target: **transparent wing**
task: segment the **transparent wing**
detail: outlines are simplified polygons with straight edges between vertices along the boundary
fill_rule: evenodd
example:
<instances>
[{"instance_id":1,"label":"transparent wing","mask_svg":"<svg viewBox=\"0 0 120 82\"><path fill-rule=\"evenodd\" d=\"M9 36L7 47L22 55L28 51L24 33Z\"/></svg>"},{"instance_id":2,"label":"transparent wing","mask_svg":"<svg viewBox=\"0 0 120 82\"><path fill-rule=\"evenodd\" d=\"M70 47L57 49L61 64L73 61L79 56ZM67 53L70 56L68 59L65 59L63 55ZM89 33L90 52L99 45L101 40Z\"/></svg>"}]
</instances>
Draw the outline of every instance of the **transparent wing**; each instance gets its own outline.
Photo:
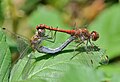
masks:
<instances>
[{"instance_id":1,"label":"transparent wing","mask_svg":"<svg viewBox=\"0 0 120 82\"><path fill-rule=\"evenodd\" d=\"M35 67L33 66L35 62L36 61L32 61L33 56L34 58L33 53L35 52L31 52L29 55L29 58L27 58L27 63L26 63L22 72L22 79L24 79L28 78L29 74L32 69L31 67Z\"/></svg>"},{"instance_id":2,"label":"transparent wing","mask_svg":"<svg viewBox=\"0 0 120 82\"><path fill-rule=\"evenodd\" d=\"M18 44L17 48L20 54L19 59L23 58L24 56L28 54L28 52L31 48L29 41L24 38L17 35L17 40L16 38L17 42L17 46Z\"/></svg>"},{"instance_id":3,"label":"transparent wing","mask_svg":"<svg viewBox=\"0 0 120 82\"><path fill-rule=\"evenodd\" d=\"M19 60L21 60L25 55L26 57L28 53L31 52L31 47L28 39L25 38L17 34L11 32L5 28L3 29L5 32L7 37L11 37L9 38L14 39L14 41L17 45L17 49L19 52L19 57L15 60L17 61L13 62L13 66L11 70L11 74L12 74L18 73L16 72L20 69L18 69L21 64L21 62L19 63L18 61L19 65L17 66L15 66L16 62ZM26 64L25 63L25 67L27 67L28 69L30 60L31 57L29 57ZM8 42L11 43L12 40L9 40L8 38ZM24 68L23 71L25 70L26 71L25 69L27 68ZM10 77L11 79L14 77ZM15 75L11 75L13 76Z\"/></svg>"},{"instance_id":4,"label":"transparent wing","mask_svg":"<svg viewBox=\"0 0 120 82\"><path fill-rule=\"evenodd\" d=\"M86 45L85 44L81 44L83 45L79 45L81 46L74 51L74 57L73 55L72 59L76 59L82 64L86 65L90 67L97 67L101 65L102 64L107 64L108 62L109 61L104 49L100 48L96 46L92 46L90 45L86 47Z\"/></svg>"},{"instance_id":5,"label":"transparent wing","mask_svg":"<svg viewBox=\"0 0 120 82\"><path fill-rule=\"evenodd\" d=\"M13 43L12 44L15 44L19 53L20 57L19 55L19 59L23 57L27 54L28 50L31 49L30 46L29 40L26 38L22 37L22 36L15 33L11 32L6 28L3 28L3 30L6 34L7 38L8 36L7 40L8 44L10 44L12 43L10 42L15 42ZM18 59L17 58L17 60L18 60Z\"/></svg>"},{"instance_id":6,"label":"transparent wing","mask_svg":"<svg viewBox=\"0 0 120 82\"><path fill-rule=\"evenodd\" d=\"M31 59L33 55L31 53L30 55L29 52L31 52L32 49L28 41L28 40L25 39L21 37L17 36L17 42L18 46L17 47L20 54L19 58L18 58L20 61L20 62L19 65L17 66L12 67L14 68L14 69L12 73L13 74L18 73L16 72L20 69L17 69L22 67L18 67L23 63L21 61L24 61L23 57L24 58L27 59L25 60L27 62L24 64L24 69L23 67L21 74L22 72L22 79L25 79L28 75L28 73L30 69L33 62L31 62L32 60ZM11 79L13 78L15 77L11 77ZM29 56L28 58L28 54L29 54ZM29 50L30 50L31 51L29 51ZM25 58L25 56L26 56L26 57ZM21 60L21 59L22 59L23 60Z\"/></svg>"}]
</instances>

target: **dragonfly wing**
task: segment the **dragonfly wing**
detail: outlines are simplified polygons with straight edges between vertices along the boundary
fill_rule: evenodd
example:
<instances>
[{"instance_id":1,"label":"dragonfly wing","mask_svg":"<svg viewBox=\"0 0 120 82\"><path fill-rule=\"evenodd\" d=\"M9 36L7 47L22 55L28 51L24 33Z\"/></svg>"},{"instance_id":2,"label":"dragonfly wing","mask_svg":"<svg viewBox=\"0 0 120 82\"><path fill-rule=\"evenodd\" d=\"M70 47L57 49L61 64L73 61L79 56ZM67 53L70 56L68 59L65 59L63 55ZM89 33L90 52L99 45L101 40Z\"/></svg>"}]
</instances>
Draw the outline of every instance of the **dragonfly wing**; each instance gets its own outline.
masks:
<instances>
[{"instance_id":1,"label":"dragonfly wing","mask_svg":"<svg viewBox=\"0 0 120 82\"><path fill-rule=\"evenodd\" d=\"M105 50L101 48L99 48L96 46L92 47L94 46L88 46L86 50L86 46L84 45L82 46L80 46L76 51L75 49L75 53L77 57L76 58L75 56L76 60L77 58L80 63L90 67L95 67L95 68L101 65L101 64L105 64L106 63L107 65L108 59L105 54Z\"/></svg>"},{"instance_id":2,"label":"dragonfly wing","mask_svg":"<svg viewBox=\"0 0 120 82\"><path fill-rule=\"evenodd\" d=\"M17 44L18 44L17 48L20 54L19 59L23 58L28 52L28 51L30 48L30 46L29 41L21 37L17 36Z\"/></svg>"},{"instance_id":3,"label":"dragonfly wing","mask_svg":"<svg viewBox=\"0 0 120 82\"><path fill-rule=\"evenodd\" d=\"M12 79L15 77L18 77L16 78L16 79L20 77L18 76L20 75L16 76L13 75L19 72L18 71L20 72L20 69L17 68L21 68L22 71L22 68L24 65L21 59L26 55L28 54L28 50L32 48L31 47L29 41L25 38L17 34L11 32L5 28L2 30L5 31L6 35L6 36L10 37L11 40L8 39L7 42L11 43L11 41L15 42L16 45L17 43L17 48L19 52L20 55L19 58L18 57L14 63L13 61L13 66L11 70L11 71L10 75L11 73L10 80L14 80ZM28 67L29 66L30 58L26 58L28 59L27 62L26 64L25 62L25 66L23 69L23 72L26 68L25 67ZM16 63L17 61L17 65ZM26 65L28 64L28 66ZM18 61L19 60L21 61Z\"/></svg>"},{"instance_id":4,"label":"dragonfly wing","mask_svg":"<svg viewBox=\"0 0 120 82\"><path fill-rule=\"evenodd\" d=\"M22 79L24 79L28 78L30 71L32 71L32 70L34 66L33 66L35 62L36 61L32 61L33 55L34 52L32 52L29 54L29 58L27 58L27 63L26 63L22 72Z\"/></svg>"}]
</instances>

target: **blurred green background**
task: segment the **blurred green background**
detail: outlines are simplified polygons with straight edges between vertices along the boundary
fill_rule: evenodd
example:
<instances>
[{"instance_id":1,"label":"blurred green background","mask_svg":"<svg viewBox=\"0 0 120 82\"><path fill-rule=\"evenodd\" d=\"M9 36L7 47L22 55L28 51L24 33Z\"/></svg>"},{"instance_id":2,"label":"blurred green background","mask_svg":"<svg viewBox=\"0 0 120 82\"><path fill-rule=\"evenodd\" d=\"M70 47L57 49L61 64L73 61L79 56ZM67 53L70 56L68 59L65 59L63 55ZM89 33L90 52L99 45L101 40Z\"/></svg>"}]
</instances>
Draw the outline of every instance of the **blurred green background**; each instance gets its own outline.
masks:
<instances>
[{"instance_id":1,"label":"blurred green background","mask_svg":"<svg viewBox=\"0 0 120 82\"><path fill-rule=\"evenodd\" d=\"M11 32L19 34L26 37L30 39L35 32L35 29L36 25L41 24L46 24L49 26L57 27L65 29L71 29L73 28L75 23L79 28L83 28L85 25L90 31L94 30L97 31L100 35L100 36L99 40L94 43L98 45L104 49L106 49L106 53L108 56L110 60L109 59L109 64L101 67L98 70L104 72L107 78L106 78L104 82L120 82L120 78L119 80L120 74L120 26L120 7L119 0L0 0L0 27L4 27L11 31ZM62 41L61 42L68 38L68 36L64 37L59 35L57 39ZM13 55L13 62L16 58L16 55ZM66 80L68 79L64 78L62 82L67 82ZM10 41L9 43L10 46L14 46ZM13 48L13 51L10 51L16 54L16 52ZM68 76L69 79L73 76ZM76 73L78 72L74 71L72 72ZM61 36L62 38L64 40L61 40ZM75 69L79 69L77 68L72 68ZM44 45L48 45L50 44L46 44ZM77 76L76 78L79 80ZM75 81L71 80L71 82ZM71 68L70 71L72 71ZM70 75L69 72L68 75Z\"/></svg>"}]
</instances>

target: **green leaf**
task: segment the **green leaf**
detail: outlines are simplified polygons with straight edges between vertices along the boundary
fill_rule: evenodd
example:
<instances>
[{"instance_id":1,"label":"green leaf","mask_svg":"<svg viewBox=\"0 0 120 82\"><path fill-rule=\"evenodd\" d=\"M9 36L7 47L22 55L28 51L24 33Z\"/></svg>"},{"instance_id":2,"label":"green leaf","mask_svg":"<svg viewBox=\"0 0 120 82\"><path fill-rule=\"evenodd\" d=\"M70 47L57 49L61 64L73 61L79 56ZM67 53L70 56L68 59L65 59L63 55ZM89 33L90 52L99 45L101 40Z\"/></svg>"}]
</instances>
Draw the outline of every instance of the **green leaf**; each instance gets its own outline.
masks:
<instances>
[{"instance_id":1,"label":"green leaf","mask_svg":"<svg viewBox=\"0 0 120 82\"><path fill-rule=\"evenodd\" d=\"M113 6L109 8L108 8L103 12L98 17L93 23L90 27L91 30L95 30L96 31L100 34L100 38L99 41L96 42L100 45L98 46L100 46L108 51L107 52L107 53L110 58L114 57L119 55L120 51L120 45L119 47L120 40L119 35L120 37L120 22L119 24L120 18L120 14L119 16L120 10L120 4L118 4Z\"/></svg>"},{"instance_id":2,"label":"green leaf","mask_svg":"<svg viewBox=\"0 0 120 82\"><path fill-rule=\"evenodd\" d=\"M32 53L32 58L29 60L29 58L27 56L22 59L19 60L17 64L15 64L10 75L10 82L27 82L31 81L40 82L47 82L45 81L52 82L57 82L59 81L61 77L63 77L66 73L71 67L71 65L77 65L81 67L81 64L89 68L95 69L96 67L100 66L99 62L103 62L104 58L105 52L104 50L100 48L99 50L93 50L93 52L85 50L85 46L80 46L80 48L74 49L77 47L74 47L78 44L74 43L71 43L71 44L64 49L64 50L59 53L55 54L51 54L39 53L36 51L35 53L31 52L30 56ZM39 24L46 24L50 26L54 26L55 27L60 26L59 28L69 29L62 22L62 18L61 20L60 14L57 10L53 9L48 9L47 7L43 6L39 6L37 10L32 13L29 19L29 23L34 27ZM60 46L67 38L68 40L69 35L65 34L66 33L61 33L57 32L55 43L45 42L48 44L42 45L53 49ZM30 63L29 63L26 61L30 61ZM70 45L74 45L75 46L70 46ZM77 71L82 71L80 70L79 70ZM75 52L74 50L75 49ZM34 56L36 57L33 57ZM71 74L72 76L72 73Z\"/></svg>"},{"instance_id":3,"label":"green leaf","mask_svg":"<svg viewBox=\"0 0 120 82\"><path fill-rule=\"evenodd\" d=\"M11 66L11 56L9 48L6 42L6 38L4 34L0 28L0 82L7 82L8 80L9 75Z\"/></svg>"},{"instance_id":4,"label":"green leaf","mask_svg":"<svg viewBox=\"0 0 120 82\"><path fill-rule=\"evenodd\" d=\"M111 76L115 74L120 74L119 64L120 64L120 63L117 63L115 64L114 64L109 65L105 66L99 68L107 74L105 75Z\"/></svg>"},{"instance_id":5,"label":"green leaf","mask_svg":"<svg viewBox=\"0 0 120 82\"><path fill-rule=\"evenodd\" d=\"M61 79L59 82L90 82L88 81L95 82L102 82L103 81L104 82L105 80L104 81L105 77L105 76L103 72L99 70L95 70L82 65L81 66L71 65L71 67Z\"/></svg>"},{"instance_id":6,"label":"green leaf","mask_svg":"<svg viewBox=\"0 0 120 82\"><path fill-rule=\"evenodd\" d=\"M22 59L20 59L18 63L14 66L10 75L10 82L28 82L29 80L33 81L31 80L36 80L41 82L41 81L45 82L43 81L52 82L57 82L61 79L60 78L64 76L67 71L71 68L71 65L75 65L81 67L83 65L87 67L87 68L91 68L94 69L98 66L100 66L99 62L101 62L101 56L100 58L101 52L100 50L100 52L96 51L95 51L92 53L88 52L88 54L85 49L83 48L85 47L82 47L78 50L76 50L74 54L74 50L69 46L69 47L57 54L47 54L35 52L36 53L30 53L36 57L30 59L31 62L29 63L30 64L26 69L26 64L28 64L27 62L28 61L28 57L26 57ZM74 57L73 57L75 54L76 53L79 53ZM92 59L92 63L91 61ZM81 71L80 69L79 71Z\"/></svg>"},{"instance_id":7,"label":"green leaf","mask_svg":"<svg viewBox=\"0 0 120 82\"><path fill-rule=\"evenodd\" d=\"M120 82L120 79L117 77L120 77L120 67L119 69L120 62L116 62L118 63L115 63L103 66L98 69L104 72L106 76L108 81L113 82Z\"/></svg>"}]
</instances>

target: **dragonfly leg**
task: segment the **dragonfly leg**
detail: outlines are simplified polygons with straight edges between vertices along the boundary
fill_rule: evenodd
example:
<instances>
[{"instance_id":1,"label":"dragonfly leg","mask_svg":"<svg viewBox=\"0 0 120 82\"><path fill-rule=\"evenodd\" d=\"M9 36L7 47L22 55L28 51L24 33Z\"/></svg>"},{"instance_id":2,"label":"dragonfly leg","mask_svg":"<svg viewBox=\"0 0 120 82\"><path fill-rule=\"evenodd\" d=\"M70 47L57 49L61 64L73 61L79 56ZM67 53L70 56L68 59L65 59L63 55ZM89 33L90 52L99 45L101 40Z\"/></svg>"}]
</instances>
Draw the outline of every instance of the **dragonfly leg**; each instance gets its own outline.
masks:
<instances>
[{"instance_id":1,"label":"dragonfly leg","mask_svg":"<svg viewBox=\"0 0 120 82\"><path fill-rule=\"evenodd\" d=\"M71 60L76 56L78 55L76 54L75 53L76 48L75 46L73 53L74 51L73 55L74 54L70 59Z\"/></svg>"},{"instance_id":2,"label":"dragonfly leg","mask_svg":"<svg viewBox=\"0 0 120 82\"><path fill-rule=\"evenodd\" d=\"M96 45L89 40L91 39L88 40L92 47L94 47Z\"/></svg>"},{"instance_id":3,"label":"dragonfly leg","mask_svg":"<svg viewBox=\"0 0 120 82\"><path fill-rule=\"evenodd\" d=\"M55 31L53 35L52 30L48 31L50 32L44 37L47 37L46 41L48 41L54 43L56 39L56 32L58 31ZM51 36L48 34L51 33ZM58 27L57 26L57 28L58 28ZM51 41L51 39L52 39L52 40Z\"/></svg>"},{"instance_id":4,"label":"dragonfly leg","mask_svg":"<svg viewBox=\"0 0 120 82\"><path fill-rule=\"evenodd\" d=\"M80 53L77 53L75 54L76 49L80 46L79 45L83 43L82 41L76 45L74 49L74 55L70 58L71 60L76 56Z\"/></svg>"}]
</instances>

